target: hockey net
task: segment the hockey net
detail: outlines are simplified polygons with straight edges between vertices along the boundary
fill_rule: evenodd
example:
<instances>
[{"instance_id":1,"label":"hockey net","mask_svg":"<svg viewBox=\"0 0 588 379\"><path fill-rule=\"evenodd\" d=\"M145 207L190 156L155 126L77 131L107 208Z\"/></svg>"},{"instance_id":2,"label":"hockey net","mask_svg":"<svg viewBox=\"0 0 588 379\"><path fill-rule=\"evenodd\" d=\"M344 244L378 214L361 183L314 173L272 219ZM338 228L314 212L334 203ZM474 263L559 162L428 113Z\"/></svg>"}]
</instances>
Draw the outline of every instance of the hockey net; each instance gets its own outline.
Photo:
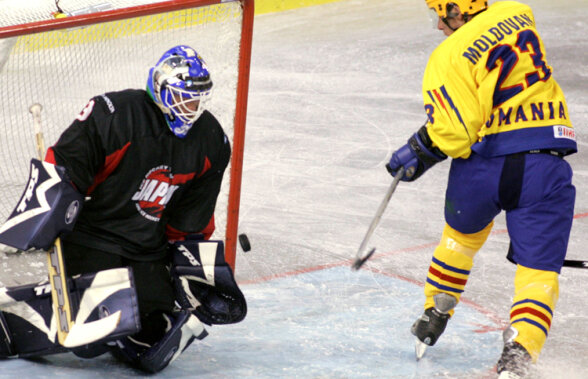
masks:
<instances>
[{"instance_id":1,"label":"hockey net","mask_svg":"<svg viewBox=\"0 0 588 379\"><path fill-rule=\"evenodd\" d=\"M225 240L227 261L234 269L238 219L253 17L253 0L178 0L158 2L143 0L64 0L58 1L20 0L0 14L0 80L4 95L0 104L2 123L0 130L0 222L6 220L19 200L28 177L30 159L37 156L34 130L29 108L34 102L42 105L42 131L46 147L53 145L91 97L107 92L129 88L145 88L148 71L166 50L181 43L194 47L208 64L214 84L214 93L209 109L218 118L231 141L233 151L230 165L226 172L215 215L217 228L212 238Z\"/></svg>"}]
</instances>

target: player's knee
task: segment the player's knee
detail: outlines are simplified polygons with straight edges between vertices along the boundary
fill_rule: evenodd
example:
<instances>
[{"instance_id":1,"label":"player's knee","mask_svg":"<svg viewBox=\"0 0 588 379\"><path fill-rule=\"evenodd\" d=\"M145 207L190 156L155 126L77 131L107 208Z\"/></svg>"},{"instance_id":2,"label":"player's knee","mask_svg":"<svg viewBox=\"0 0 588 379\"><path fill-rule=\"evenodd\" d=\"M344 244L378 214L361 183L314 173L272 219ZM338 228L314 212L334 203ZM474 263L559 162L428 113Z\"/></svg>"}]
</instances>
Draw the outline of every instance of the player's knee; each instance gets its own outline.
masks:
<instances>
[{"instance_id":1,"label":"player's knee","mask_svg":"<svg viewBox=\"0 0 588 379\"><path fill-rule=\"evenodd\" d=\"M448 249L465 255L473 258L486 241L493 226L493 222L492 222L479 232L473 233L461 233L447 224L445 226L442 237L441 245L443 245Z\"/></svg>"},{"instance_id":2,"label":"player's knee","mask_svg":"<svg viewBox=\"0 0 588 379\"><path fill-rule=\"evenodd\" d=\"M545 303L550 307L554 307L559 297L559 273L552 271L540 270L529 268L518 264L515 276L515 299L520 299L530 297L537 299Z\"/></svg>"},{"instance_id":3,"label":"player's knee","mask_svg":"<svg viewBox=\"0 0 588 379\"><path fill-rule=\"evenodd\" d=\"M446 293L454 297L459 301L460 297L464 290L473 264L473 259L476 253L485 242L492 227L492 222L488 226L481 231L473 234L465 234L458 231L446 224L441 240L434 253L430 266L424 290L426 298L425 307L426 308L435 306L434 300L434 296L440 293Z\"/></svg>"}]
</instances>

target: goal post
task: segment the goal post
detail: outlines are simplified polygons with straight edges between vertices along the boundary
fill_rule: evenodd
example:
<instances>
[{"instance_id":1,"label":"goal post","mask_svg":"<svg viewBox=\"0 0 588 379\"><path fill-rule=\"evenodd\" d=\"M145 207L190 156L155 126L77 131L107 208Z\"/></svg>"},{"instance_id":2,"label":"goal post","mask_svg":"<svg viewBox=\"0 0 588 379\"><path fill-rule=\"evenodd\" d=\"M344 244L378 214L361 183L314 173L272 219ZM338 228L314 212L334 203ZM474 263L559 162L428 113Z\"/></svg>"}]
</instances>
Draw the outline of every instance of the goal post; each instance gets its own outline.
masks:
<instances>
[{"instance_id":1,"label":"goal post","mask_svg":"<svg viewBox=\"0 0 588 379\"><path fill-rule=\"evenodd\" d=\"M32 103L41 103L44 111L43 133L47 146L53 145L64 129L68 127L90 98L102 93L130 88L145 88L149 69L165 51L174 46L184 44L195 48L207 63L214 85L214 92L209 109L219 120L232 144L232 157L224 178L215 214L217 228L212 238L224 240L226 261L235 269L247 106L254 12L254 0L174 0L157 2L146 0L62 0L55 5L53 1L27 0L26 6L37 5L33 11L13 9L0 15L0 81L3 87L3 99L0 103L0 223L6 219L18 201L27 180L29 160L35 156L35 132L31 127L29 108Z\"/></svg>"}]
</instances>

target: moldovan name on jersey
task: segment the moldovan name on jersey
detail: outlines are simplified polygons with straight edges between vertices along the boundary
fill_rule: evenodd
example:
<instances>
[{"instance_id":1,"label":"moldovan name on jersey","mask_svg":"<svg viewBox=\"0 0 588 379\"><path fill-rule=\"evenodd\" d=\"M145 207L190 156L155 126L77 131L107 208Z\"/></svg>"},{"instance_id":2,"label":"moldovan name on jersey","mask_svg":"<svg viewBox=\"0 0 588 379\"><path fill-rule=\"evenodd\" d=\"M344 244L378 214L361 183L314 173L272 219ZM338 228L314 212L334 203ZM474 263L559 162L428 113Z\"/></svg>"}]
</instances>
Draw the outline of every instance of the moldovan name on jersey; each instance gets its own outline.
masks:
<instances>
[{"instance_id":1,"label":"moldovan name on jersey","mask_svg":"<svg viewBox=\"0 0 588 379\"><path fill-rule=\"evenodd\" d=\"M498 23L494 27L490 28L487 32L479 36L467 50L463 52L462 56L468 59L472 64L476 64L484 52L495 46L507 36L517 32L524 27L534 26L533 20L529 15L521 14L520 16L516 16L505 19Z\"/></svg>"}]
</instances>

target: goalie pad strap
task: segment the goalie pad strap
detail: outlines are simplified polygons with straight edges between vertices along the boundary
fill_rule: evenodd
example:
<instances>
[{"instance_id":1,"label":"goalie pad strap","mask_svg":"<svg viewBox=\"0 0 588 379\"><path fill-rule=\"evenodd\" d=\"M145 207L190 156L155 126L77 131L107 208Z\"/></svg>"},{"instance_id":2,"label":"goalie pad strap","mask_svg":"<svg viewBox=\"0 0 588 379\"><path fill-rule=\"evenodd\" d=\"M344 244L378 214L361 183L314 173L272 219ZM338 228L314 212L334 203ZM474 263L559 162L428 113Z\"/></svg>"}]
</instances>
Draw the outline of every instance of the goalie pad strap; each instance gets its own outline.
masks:
<instances>
[{"instance_id":1,"label":"goalie pad strap","mask_svg":"<svg viewBox=\"0 0 588 379\"><path fill-rule=\"evenodd\" d=\"M32 159L27 185L17 205L5 224L0 227L0 242L18 249L27 250L31 248L47 250L52 246L54 240L63 233L72 231L74 225L83 203L83 197L72 185L64 167L59 166L36 159Z\"/></svg>"}]
</instances>

